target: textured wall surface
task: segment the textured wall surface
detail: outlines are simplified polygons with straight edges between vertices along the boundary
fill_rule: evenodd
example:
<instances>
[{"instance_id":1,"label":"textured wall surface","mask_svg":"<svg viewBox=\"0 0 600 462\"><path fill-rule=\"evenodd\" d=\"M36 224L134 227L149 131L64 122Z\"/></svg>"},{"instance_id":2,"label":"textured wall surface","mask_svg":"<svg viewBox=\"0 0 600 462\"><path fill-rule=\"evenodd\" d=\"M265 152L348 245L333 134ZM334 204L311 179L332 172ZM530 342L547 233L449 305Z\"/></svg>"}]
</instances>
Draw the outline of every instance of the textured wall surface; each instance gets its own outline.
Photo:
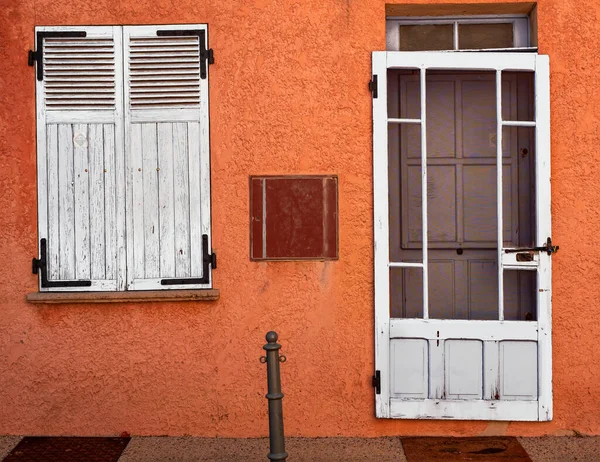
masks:
<instances>
[{"instance_id":1,"label":"textured wall surface","mask_svg":"<svg viewBox=\"0 0 600 462\"><path fill-rule=\"evenodd\" d=\"M540 0L538 9L540 51L551 55L553 198L553 240L562 247L554 258L554 422L542 423L391 421L374 419L374 394L369 382L373 371L373 289L371 96L367 88L371 64L370 51L385 49L385 2L378 0L206 0L0 0L0 211L0 434L116 435L124 431L137 435L266 436L265 367L258 362L266 331L277 329L289 361L282 367L286 434L299 436L424 434L437 435L519 434L528 435L554 434L572 430L600 435L600 349L594 345L600 336L598 313L600 261L595 253L600 222L600 175L598 122L600 111L598 35L600 1ZM213 276L222 298L217 302L38 306L25 303L25 294L38 288L29 263L37 250L36 232L34 75L27 62L35 25L188 23L207 23L216 62L210 69L213 241L220 263ZM250 262L248 176L255 174L339 174L339 262Z\"/></svg>"}]
</instances>

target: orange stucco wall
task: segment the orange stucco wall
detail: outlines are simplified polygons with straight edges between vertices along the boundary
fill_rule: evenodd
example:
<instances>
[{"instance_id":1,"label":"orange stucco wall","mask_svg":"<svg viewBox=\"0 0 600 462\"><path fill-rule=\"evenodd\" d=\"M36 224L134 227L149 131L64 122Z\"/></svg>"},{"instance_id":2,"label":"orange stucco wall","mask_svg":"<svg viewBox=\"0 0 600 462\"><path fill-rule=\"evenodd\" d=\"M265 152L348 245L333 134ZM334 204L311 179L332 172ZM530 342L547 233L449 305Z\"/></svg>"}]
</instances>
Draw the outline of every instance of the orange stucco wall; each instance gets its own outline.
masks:
<instances>
[{"instance_id":1,"label":"orange stucco wall","mask_svg":"<svg viewBox=\"0 0 600 462\"><path fill-rule=\"evenodd\" d=\"M371 64L370 51L385 49L385 3L378 0L244 0L1 0L0 32L0 434L55 434L110 435L125 431L140 435L260 436L268 434L265 393L265 367L258 362L266 331L277 329L289 361L282 366L286 434L305 436L423 434L473 435L495 433L530 435L563 433L568 430L600 435L600 349L595 346L600 334L597 238L600 230L600 165L598 120L600 116L600 55L598 49L600 1L541 0L538 7L540 51L551 56L553 239L562 248L554 258L554 421L547 423L503 423L375 420L374 395L369 381L373 371L373 289L371 96L367 89ZM33 46L34 25L187 23L207 23L217 62L210 70L213 244L220 261L213 280L222 293L219 302L40 306L25 303L25 293L37 290L37 278L31 274L31 259L37 251L34 85L33 69L27 66L27 50ZM248 176L254 174L339 174L339 262L250 262Z\"/></svg>"}]
</instances>

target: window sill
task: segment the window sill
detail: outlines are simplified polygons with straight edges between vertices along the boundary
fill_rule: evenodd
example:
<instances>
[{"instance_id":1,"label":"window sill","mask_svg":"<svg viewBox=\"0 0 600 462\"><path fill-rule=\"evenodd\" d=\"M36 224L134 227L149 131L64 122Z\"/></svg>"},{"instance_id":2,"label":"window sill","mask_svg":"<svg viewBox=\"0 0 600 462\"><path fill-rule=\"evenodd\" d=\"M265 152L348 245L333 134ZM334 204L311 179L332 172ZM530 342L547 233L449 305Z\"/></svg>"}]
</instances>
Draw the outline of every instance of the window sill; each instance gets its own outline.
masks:
<instances>
[{"instance_id":1,"label":"window sill","mask_svg":"<svg viewBox=\"0 0 600 462\"><path fill-rule=\"evenodd\" d=\"M220 289L205 289L201 290L192 290L138 291L106 292L35 292L27 294L26 298L27 302L34 304L48 304L113 303L142 302L159 302L174 301L178 302L187 301L211 301L218 300L220 296Z\"/></svg>"}]
</instances>

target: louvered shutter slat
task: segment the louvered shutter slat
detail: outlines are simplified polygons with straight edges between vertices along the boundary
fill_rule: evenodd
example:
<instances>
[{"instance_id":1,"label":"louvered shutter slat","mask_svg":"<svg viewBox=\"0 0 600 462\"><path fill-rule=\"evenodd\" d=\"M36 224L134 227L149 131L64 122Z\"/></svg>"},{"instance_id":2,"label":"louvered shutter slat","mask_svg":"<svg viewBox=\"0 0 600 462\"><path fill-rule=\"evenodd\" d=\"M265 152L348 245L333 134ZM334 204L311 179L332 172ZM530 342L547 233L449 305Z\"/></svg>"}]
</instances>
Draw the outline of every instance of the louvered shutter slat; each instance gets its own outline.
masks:
<instances>
[{"instance_id":1,"label":"louvered shutter slat","mask_svg":"<svg viewBox=\"0 0 600 462\"><path fill-rule=\"evenodd\" d=\"M145 86L131 92L130 99L131 108L153 104L172 105L182 107L189 107L199 105L200 98L199 94L184 98L178 97L185 89L179 87L178 79L172 77L200 77L200 46L198 37L147 37L141 38L131 37L129 43L129 53L128 57L129 75L131 82L145 81L149 79L162 82L171 83L174 91L173 95L166 95L162 98L150 100L145 94ZM199 86L199 80L195 83Z\"/></svg>"},{"instance_id":2,"label":"louvered shutter slat","mask_svg":"<svg viewBox=\"0 0 600 462\"><path fill-rule=\"evenodd\" d=\"M49 110L69 109L75 106L93 110L114 107L115 97L114 84L111 92L104 92L96 96L93 91L86 94L75 92L68 98L64 93L74 88L68 82L85 82L94 83L99 79L110 82L114 82L115 74L115 46L113 38L99 40L86 37L79 38L45 38L44 43L44 52L43 56L46 94L46 104ZM52 91L59 87L54 84L59 82L63 92L57 93ZM103 99L102 103L98 104L94 99Z\"/></svg>"}]
</instances>

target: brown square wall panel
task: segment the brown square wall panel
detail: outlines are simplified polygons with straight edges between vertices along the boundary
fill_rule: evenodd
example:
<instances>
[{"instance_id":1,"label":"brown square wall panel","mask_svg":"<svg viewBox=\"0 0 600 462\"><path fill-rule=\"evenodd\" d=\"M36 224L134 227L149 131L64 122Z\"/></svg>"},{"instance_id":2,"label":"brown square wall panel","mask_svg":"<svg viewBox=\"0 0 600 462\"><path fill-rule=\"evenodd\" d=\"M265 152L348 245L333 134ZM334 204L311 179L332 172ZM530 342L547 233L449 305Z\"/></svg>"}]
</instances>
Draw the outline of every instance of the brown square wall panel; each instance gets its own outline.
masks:
<instances>
[{"instance_id":1,"label":"brown square wall panel","mask_svg":"<svg viewBox=\"0 0 600 462\"><path fill-rule=\"evenodd\" d=\"M251 260L269 260L336 259L338 255L338 238L337 233L338 223L337 176L251 176L250 181L250 224Z\"/></svg>"}]
</instances>

